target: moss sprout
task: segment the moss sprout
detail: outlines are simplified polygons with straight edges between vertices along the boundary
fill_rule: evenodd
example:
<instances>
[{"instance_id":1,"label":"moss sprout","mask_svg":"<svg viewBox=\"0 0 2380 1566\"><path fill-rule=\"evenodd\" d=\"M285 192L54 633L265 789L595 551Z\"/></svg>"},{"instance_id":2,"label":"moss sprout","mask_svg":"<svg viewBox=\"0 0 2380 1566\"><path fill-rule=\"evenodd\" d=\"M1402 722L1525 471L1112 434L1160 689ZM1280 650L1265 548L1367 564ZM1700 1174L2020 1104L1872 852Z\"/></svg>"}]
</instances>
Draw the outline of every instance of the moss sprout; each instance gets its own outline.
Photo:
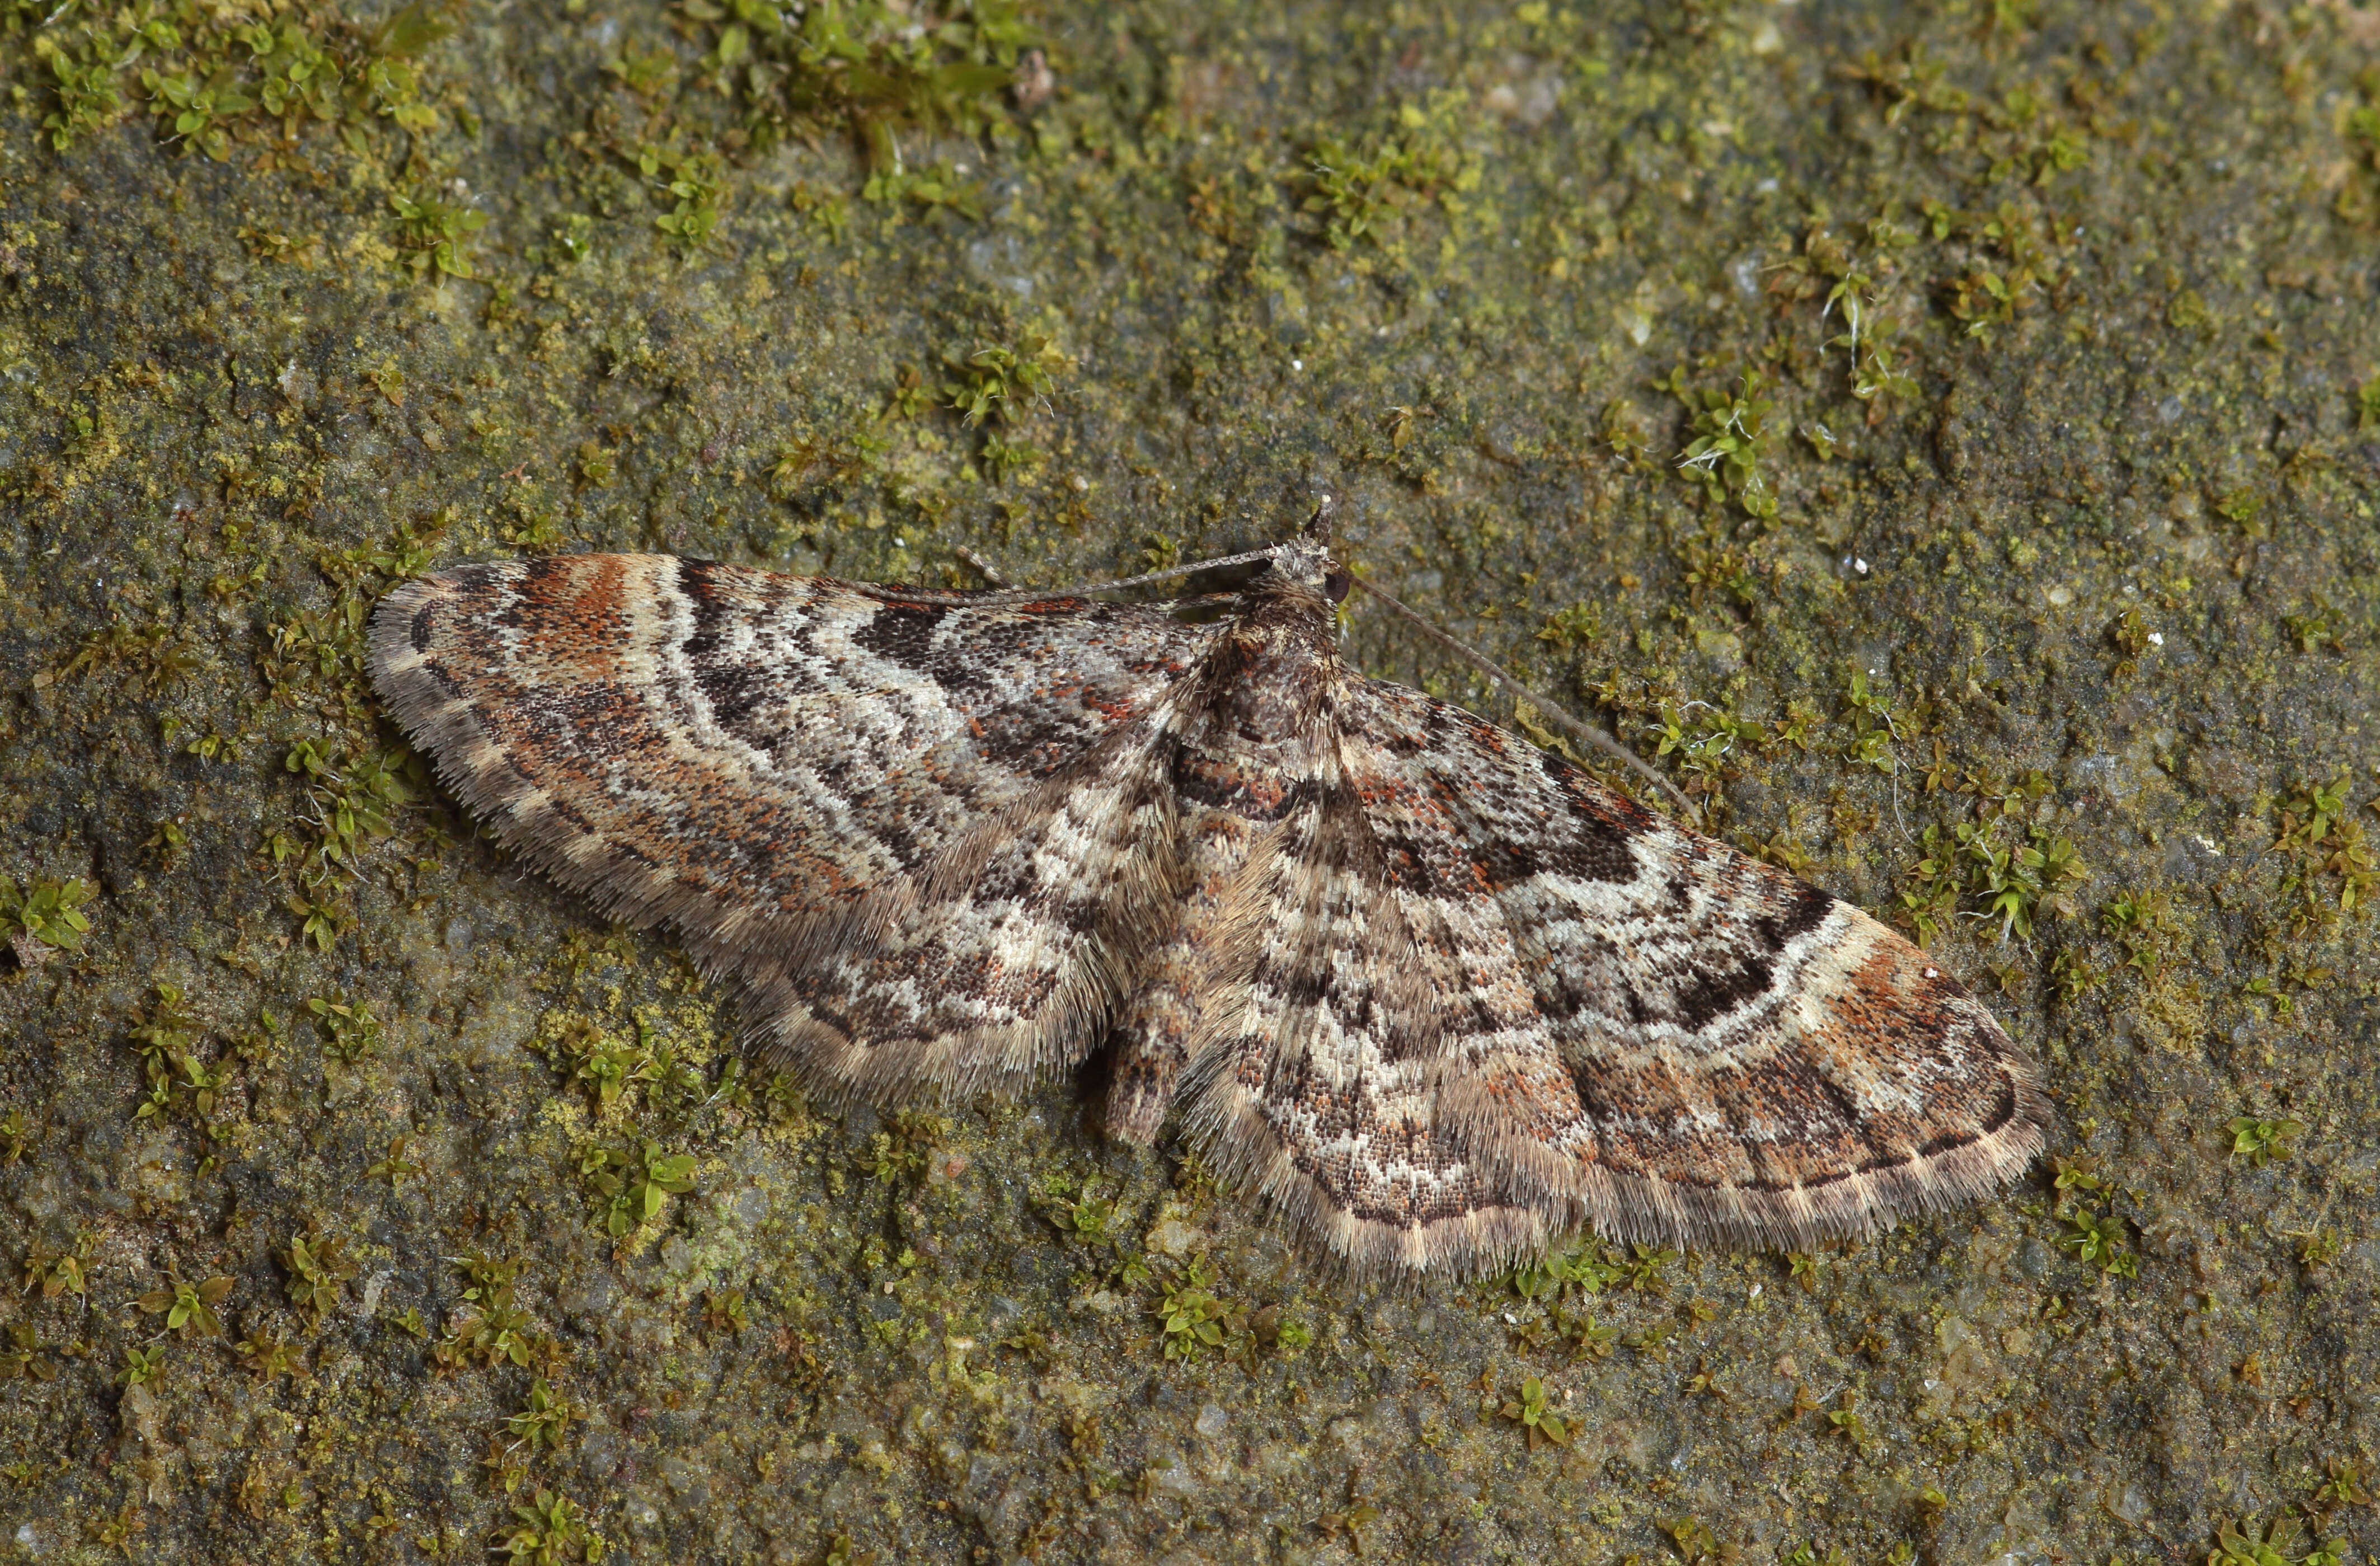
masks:
<instances>
[{"instance_id":1,"label":"moss sprout","mask_svg":"<svg viewBox=\"0 0 2380 1566\"><path fill-rule=\"evenodd\" d=\"M431 1347L432 1355L440 1365L455 1369L474 1359L485 1369L507 1363L528 1369L552 1358L557 1345L537 1330L531 1317L515 1302L516 1281L521 1265L517 1258L495 1258L476 1251L466 1254L458 1262L469 1281L463 1293L464 1303L450 1321L448 1332Z\"/></svg>"},{"instance_id":2,"label":"moss sprout","mask_svg":"<svg viewBox=\"0 0 2380 1566\"><path fill-rule=\"evenodd\" d=\"M1529 1450L1534 1451L1542 1444L1567 1444L1572 1433L1565 1421L1550 1407L1546 1390L1539 1378L1532 1377L1522 1380L1516 1398L1505 1401L1499 1409L1502 1418L1519 1424L1525 1433Z\"/></svg>"},{"instance_id":3,"label":"moss sprout","mask_svg":"<svg viewBox=\"0 0 2380 1566\"><path fill-rule=\"evenodd\" d=\"M88 1289L88 1267L98 1237L89 1231L81 1231L69 1249L53 1251L38 1246L29 1253L25 1263L27 1289L37 1290L43 1300L55 1300L68 1293L84 1299Z\"/></svg>"},{"instance_id":4,"label":"moss sprout","mask_svg":"<svg viewBox=\"0 0 2380 1566\"><path fill-rule=\"evenodd\" d=\"M14 878L0 876L0 932L5 932L21 968L29 971L42 966L53 952L79 952L91 925L82 909L92 901L93 890L80 879L35 880L21 886Z\"/></svg>"},{"instance_id":5,"label":"moss sprout","mask_svg":"<svg viewBox=\"0 0 2380 1566\"><path fill-rule=\"evenodd\" d=\"M234 1281L225 1276L211 1277L193 1284L175 1276L167 1287L144 1293L134 1302L143 1314L162 1317L165 1330L177 1332L188 1328L206 1337L223 1337L225 1329L214 1309L230 1294Z\"/></svg>"},{"instance_id":6,"label":"moss sprout","mask_svg":"<svg viewBox=\"0 0 2380 1566\"><path fill-rule=\"evenodd\" d=\"M2076 1202L2063 1208L2064 1232L2058 1241L2078 1261L2114 1275L2129 1277L2136 1274L2137 1264L2127 1244L2125 1222L2119 1218Z\"/></svg>"},{"instance_id":7,"label":"moss sprout","mask_svg":"<svg viewBox=\"0 0 2380 1566\"><path fill-rule=\"evenodd\" d=\"M683 1195L695 1189L692 1175L698 1160L692 1154L664 1154L657 1142L644 1140L630 1148L589 1147L580 1158L580 1171L588 1185L603 1205L602 1228L617 1239L658 1220L672 1195Z\"/></svg>"},{"instance_id":8,"label":"moss sprout","mask_svg":"<svg viewBox=\"0 0 2380 1566\"><path fill-rule=\"evenodd\" d=\"M325 1316L338 1308L345 1284L355 1278L358 1266L348 1255L345 1237L311 1230L294 1236L279 1256L286 1273L285 1288L291 1305L308 1317L312 1328L318 1331Z\"/></svg>"},{"instance_id":9,"label":"moss sprout","mask_svg":"<svg viewBox=\"0 0 2380 1566\"><path fill-rule=\"evenodd\" d=\"M115 1373L115 1383L128 1390L146 1386L159 1379L164 1373L164 1347L161 1342L145 1348L128 1346L124 1352L124 1364Z\"/></svg>"},{"instance_id":10,"label":"moss sprout","mask_svg":"<svg viewBox=\"0 0 2380 1566\"><path fill-rule=\"evenodd\" d=\"M582 1507L567 1496L540 1489L531 1502L513 1507L513 1521L495 1534L489 1548L494 1555L522 1566L560 1566L566 1562L582 1562L591 1566L607 1559L610 1548L603 1536L589 1524Z\"/></svg>"},{"instance_id":11,"label":"moss sprout","mask_svg":"<svg viewBox=\"0 0 2380 1566\"><path fill-rule=\"evenodd\" d=\"M2340 1566L2346 1557L2346 1540L2337 1539L2316 1544L2308 1535L2302 1523L2292 1513L2283 1510L2261 1526L2252 1519L2219 1522L2216 1532L2216 1547L2207 1559L2209 1566Z\"/></svg>"},{"instance_id":12,"label":"moss sprout","mask_svg":"<svg viewBox=\"0 0 2380 1566\"><path fill-rule=\"evenodd\" d=\"M1678 457L1677 467L1682 477L1704 485L1714 500L1731 495L1755 517L1774 517L1779 504L1760 465L1770 441L1767 419L1772 405L1763 395L1765 380L1757 370L1744 370L1736 392L1688 388L1682 365L1666 383L1687 407L1692 439Z\"/></svg>"},{"instance_id":13,"label":"moss sprout","mask_svg":"<svg viewBox=\"0 0 2380 1566\"><path fill-rule=\"evenodd\" d=\"M583 1417L583 1411L566 1398L556 1393L542 1375L533 1378L523 1409L506 1419L507 1431L517 1442L534 1449L559 1450L573 1421Z\"/></svg>"},{"instance_id":14,"label":"moss sprout","mask_svg":"<svg viewBox=\"0 0 2380 1566\"><path fill-rule=\"evenodd\" d=\"M1194 1360L1208 1349L1221 1349L1248 1329L1247 1307L1213 1293L1204 1264L1194 1259L1169 1283L1162 1300L1153 1310L1159 1320L1164 1358L1169 1362Z\"/></svg>"},{"instance_id":15,"label":"moss sprout","mask_svg":"<svg viewBox=\"0 0 2380 1566\"><path fill-rule=\"evenodd\" d=\"M303 1346L292 1343L280 1334L259 1331L239 1341L236 1348L249 1368L261 1380L273 1381L285 1375L303 1375Z\"/></svg>"},{"instance_id":16,"label":"moss sprout","mask_svg":"<svg viewBox=\"0 0 2380 1566\"><path fill-rule=\"evenodd\" d=\"M2294 1119L2242 1116L2232 1119L2227 1128L2231 1139L2229 1154L2252 1168L2261 1168L2274 1159L2289 1158L2294 1139L2304 1131L2303 1123Z\"/></svg>"}]
</instances>

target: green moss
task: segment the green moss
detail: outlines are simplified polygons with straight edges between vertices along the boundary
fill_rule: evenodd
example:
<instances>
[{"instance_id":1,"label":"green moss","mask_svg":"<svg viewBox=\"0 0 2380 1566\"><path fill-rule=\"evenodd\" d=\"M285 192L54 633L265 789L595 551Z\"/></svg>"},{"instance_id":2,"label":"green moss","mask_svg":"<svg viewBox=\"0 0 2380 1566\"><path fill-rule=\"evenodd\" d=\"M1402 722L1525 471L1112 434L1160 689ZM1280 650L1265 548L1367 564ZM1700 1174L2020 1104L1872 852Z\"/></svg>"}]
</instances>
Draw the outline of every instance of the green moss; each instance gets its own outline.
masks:
<instances>
[{"instance_id":1,"label":"green moss","mask_svg":"<svg viewBox=\"0 0 2380 1566\"><path fill-rule=\"evenodd\" d=\"M487 225L485 212L443 201L425 191L412 195L393 192L388 200L398 219L397 249L404 263L422 278L473 277L467 252L470 237ZM382 393L401 401L402 381L385 372L379 383Z\"/></svg>"},{"instance_id":2,"label":"green moss","mask_svg":"<svg viewBox=\"0 0 2380 1566\"><path fill-rule=\"evenodd\" d=\"M1686 386L1683 366L1674 369L1669 386L1688 408L1692 439L1677 462L1682 473L1703 481L1715 500L1723 494L1734 496L1753 517L1771 517L1777 514L1777 503L1760 471L1759 460L1769 443L1767 421L1772 404L1759 395L1764 381L1756 371L1745 371L1735 393L1706 389L1697 393Z\"/></svg>"},{"instance_id":3,"label":"green moss","mask_svg":"<svg viewBox=\"0 0 2380 1566\"><path fill-rule=\"evenodd\" d=\"M327 7L312 7L278 22L204 10L186 3L103 15L12 6L7 23L14 33L38 14L30 53L50 64L57 103L42 120L53 146L62 153L145 100L157 117L159 136L222 163L237 149L289 138L302 126L341 124L352 139L362 136L378 115L417 134L438 127L437 110L422 99L423 81L413 62L452 29L426 5L408 6L371 30L346 23Z\"/></svg>"},{"instance_id":4,"label":"green moss","mask_svg":"<svg viewBox=\"0 0 2380 1566\"><path fill-rule=\"evenodd\" d=\"M167 1288L149 1292L134 1302L142 1313L162 1317L164 1328L170 1332L191 1329L206 1337L223 1337L224 1328L213 1307L222 1304L232 1291L234 1280L218 1275L193 1284L175 1276Z\"/></svg>"},{"instance_id":5,"label":"green moss","mask_svg":"<svg viewBox=\"0 0 2380 1566\"><path fill-rule=\"evenodd\" d=\"M1516 1398L1503 1402L1499 1412L1501 1417L1522 1426L1529 1451L1535 1451L1540 1444L1566 1445L1572 1434L1563 1419L1548 1405L1544 1386L1536 1377L1523 1378Z\"/></svg>"},{"instance_id":6,"label":"green moss","mask_svg":"<svg viewBox=\"0 0 2380 1566\"><path fill-rule=\"evenodd\" d=\"M348 1251L348 1240L343 1235L310 1231L295 1235L278 1256L285 1272L285 1285L290 1305L307 1317L313 1329L320 1331L324 1317L338 1308L343 1301L344 1286L355 1278L359 1268Z\"/></svg>"},{"instance_id":7,"label":"green moss","mask_svg":"<svg viewBox=\"0 0 2380 1566\"><path fill-rule=\"evenodd\" d=\"M2292 1140L2305 1130L2303 1123L2289 1118L2261 1118L2242 1116L2234 1118L2227 1126L2231 1137L2230 1155L2257 1169L2275 1159L2289 1157Z\"/></svg>"},{"instance_id":8,"label":"green moss","mask_svg":"<svg viewBox=\"0 0 2380 1566\"><path fill-rule=\"evenodd\" d=\"M2307 1536L2301 1521L2285 1510L2260 1526L2253 1519L2222 1522L2216 1530L2216 1546L2208 1558L2211 1566L2340 1566L2346 1556L2346 1540L2335 1539L2317 1544Z\"/></svg>"},{"instance_id":9,"label":"green moss","mask_svg":"<svg viewBox=\"0 0 2380 1566\"><path fill-rule=\"evenodd\" d=\"M580 1170L589 1188L603 1208L602 1227L616 1239L660 1219L671 1196L686 1194L694 1189L692 1175L698 1160L693 1154L664 1154L657 1143L648 1140L632 1148L590 1147L580 1158Z\"/></svg>"},{"instance_id":10,"label":"green moss","mask_svg":"<svg viewBox=\"0 0 2380 1566\"><path fill-rule=\"evenodd\" d=\"M610 1554L608 1541L588 1523L582 1507L566 1496L540 1489L531 1502L513 1507L513 1523L496 1532L490 1548L495 1554L514 1561L557 1566L565 1562L600 1563Z\"/></svg>"},{"instance_id":11,"label":"green moss","mask_svg":"<svg viewBox=\"0 0 2380 1566\"><path fill-rule=\"evenodd\" d=\"M1246 1332L1247 1307L1217 1296L1207 1286L1209 1281L1204 1263L1194 1259L1167 1287L1162 1300L1156 1307L1164 1357L1169 1361L1196 1359L1204 1350L1223 1350L1229 1341Z\"/></svg>"},{"instance_id":12,"label":"green moss","mask_svg":"<svg viewBox=\"0 0 2380 1566\"><path fill-rule=\"evenodd\" d=\"M37 880L21 887L14 878L0 878L0 929L5 929L15 949L20 967L35 967L46 959L47 951L79 951L91 925L82 908L91 902L94 890L77 877L55 881Z\"/></svg>"}]
</instances>

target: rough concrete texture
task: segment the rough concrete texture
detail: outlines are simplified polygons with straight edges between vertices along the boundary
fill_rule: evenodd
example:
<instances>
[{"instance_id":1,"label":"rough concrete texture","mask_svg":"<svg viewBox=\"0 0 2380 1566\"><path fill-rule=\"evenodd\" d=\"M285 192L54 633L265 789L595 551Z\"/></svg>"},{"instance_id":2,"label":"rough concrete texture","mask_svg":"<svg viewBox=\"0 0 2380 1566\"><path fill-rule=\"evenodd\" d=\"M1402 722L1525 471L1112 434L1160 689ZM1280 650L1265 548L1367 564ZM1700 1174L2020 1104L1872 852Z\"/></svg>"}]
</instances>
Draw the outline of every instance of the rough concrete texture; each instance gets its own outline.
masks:
<instances>
[{"instance_id":1,"label":"rough concrete texture","mask_svg":"<svg viewBox=\"0 0 2380 1566\"><path fill-rule=\"evenodd\" d=\"M2376 1527L2374 798L2380 786L2380 13L2355 2L1448 6L1156 3L1027 9L588 0L364 14L253 0L94 12L7 0L0 140L0 864L21 960L0 957L0 1259L26 1269L0 1309L0 1541L23 1560L1050 1560L2005 1561L2364 1559ZM1103 1147L1077 1087L932 1116L830 1116L731 1068L729 1022L663 938L612 932L492 852L407 758L358 677L359 616L390 581L442 564L535 551L654 547L802 571L972 584L959 545L1048 584L1277 540L1327 491L1356 566L1621 735L1694 791L1716 830L1924 934L2046 1063L2065 1123L2052 1164L2000 1201L1815 1256L1571 1255L1554 1269L1406 1292L1340 1286L1178 1157ZM1365 666L1486 703L1466 674L1357 600L1348 646Z\"/></svg>"}]
</instances>

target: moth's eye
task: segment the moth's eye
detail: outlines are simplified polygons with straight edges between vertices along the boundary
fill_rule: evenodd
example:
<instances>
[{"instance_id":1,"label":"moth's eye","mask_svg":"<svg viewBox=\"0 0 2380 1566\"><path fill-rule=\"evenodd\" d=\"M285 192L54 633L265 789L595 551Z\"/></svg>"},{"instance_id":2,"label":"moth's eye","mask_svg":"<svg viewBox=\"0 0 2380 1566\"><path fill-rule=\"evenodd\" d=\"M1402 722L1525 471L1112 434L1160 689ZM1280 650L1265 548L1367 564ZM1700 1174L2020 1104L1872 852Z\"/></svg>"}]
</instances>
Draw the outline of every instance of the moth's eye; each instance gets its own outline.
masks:
<instances>
[{"instance_id":1,"label":"moth's eye","mask_svg":"<svg viewBox=\"0 0 2380 1566\"><path fill-rule=\"evenodd\" d=\"M1333 603L1342 601L1352 589L1353 576L1342 568L1335 567L1326 574L1323 584L1325 595Z\"/></svg>"}]
</instances>

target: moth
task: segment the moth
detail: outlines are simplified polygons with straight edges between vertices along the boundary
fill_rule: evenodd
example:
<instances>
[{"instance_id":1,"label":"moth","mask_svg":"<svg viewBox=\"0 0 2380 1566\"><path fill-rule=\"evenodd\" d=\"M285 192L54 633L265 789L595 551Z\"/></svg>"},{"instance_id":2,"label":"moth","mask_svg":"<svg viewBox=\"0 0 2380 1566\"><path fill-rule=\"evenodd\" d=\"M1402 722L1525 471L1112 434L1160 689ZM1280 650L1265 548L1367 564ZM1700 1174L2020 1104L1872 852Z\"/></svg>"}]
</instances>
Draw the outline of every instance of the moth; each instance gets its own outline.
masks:
<instances>
[{"instance_id":1,"label":"moth","mask_svg":"<svg viewBox=\"0 0 2380 1566\"><path fill-rule=\"evenodd\" d=\"M1350 669L1340 656L1336 607L1350 589L1321 515L1292 541L1245 558L1260 567L1208 623L1078 593L956 592L777 575L674 556L599 554L467 566L401 585L376 607L369 640L375 689L451 790L519 858L629 927L673 926L698 964L735 991L749 1055L829 1104L958 1101L1051 1079L1110 1050L1106 1132L1145 1145L1171 1124L1229 1184L1259 1199L1330 1264L1362 1276L1494 1271L1575 1232L1689 1247L1796 1249L1991 1194L2029 1166L2053 1122L2037 1067L1977 1002L1923 952L1846 903L1645 808L1564 759L1452 705Z\"/></svg>"}]
</instances>

